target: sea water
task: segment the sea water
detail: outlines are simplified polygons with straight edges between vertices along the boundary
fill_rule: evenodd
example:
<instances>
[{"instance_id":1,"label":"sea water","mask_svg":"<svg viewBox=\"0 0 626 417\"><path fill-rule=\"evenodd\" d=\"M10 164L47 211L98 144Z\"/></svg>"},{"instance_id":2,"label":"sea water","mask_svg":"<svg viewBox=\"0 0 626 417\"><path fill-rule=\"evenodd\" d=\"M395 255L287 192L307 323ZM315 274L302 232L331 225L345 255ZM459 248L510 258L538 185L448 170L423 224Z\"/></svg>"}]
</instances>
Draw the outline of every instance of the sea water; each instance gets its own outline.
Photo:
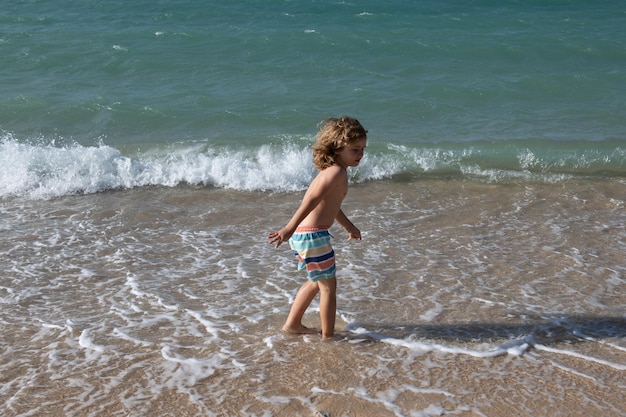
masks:
<instances>
[{"instance_id":1,"label":"sea water","mask_svg":"<svg viewBox=\"0 0 626 417\"><path fill-rule=\"evenodd\" d=\"M0 200L1 314L0 409L3 415L312 415L319 409L338 415L428 416L433 415L623 415L626 322L624 316L626 155L624 86L626 82L626 8L619 2L562 1L542 2L340 2L288 1L266 2L76 2L55 0L10 2L0 10ZM315 173L310 151L319 120L345 114L357 117L369 131L366 158L350 174L350 190L343 209L364 234L362 242L347 242L340 227L331 228L338 259L338 342L321 342L318 336L287 336L279 332L302 277L288 249L267 246L266 235L287 222ZM305 317L305 324L319 328L317 299Z\"/></svg>"}]
</instances>

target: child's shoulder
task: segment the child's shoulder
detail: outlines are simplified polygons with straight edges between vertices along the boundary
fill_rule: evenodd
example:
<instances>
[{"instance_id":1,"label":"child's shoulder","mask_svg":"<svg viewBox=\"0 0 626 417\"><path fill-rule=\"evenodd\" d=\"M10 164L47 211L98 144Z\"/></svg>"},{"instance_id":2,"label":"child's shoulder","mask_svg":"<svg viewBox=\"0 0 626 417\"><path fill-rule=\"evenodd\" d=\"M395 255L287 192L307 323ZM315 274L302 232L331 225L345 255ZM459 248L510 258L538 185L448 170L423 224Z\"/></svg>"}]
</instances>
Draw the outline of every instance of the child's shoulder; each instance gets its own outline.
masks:
<instances>
[{"instance_id":1,"label":"child's shoulder","mask_svg":"<svg viewBox=\"0 0 626 417\"><path fill-rule=\"evenodd\" d=\"M325 182L331 182L347 180L347 171L339 165L332 165L319 171L317 177Z\"/></svg>"},{"instance_id":2,"label":"child's shoulder","mask_svg":"<svg viewBox=\"0 0 626 417\"><path fill-rule=\"evenodd\" d=\"M337 164L333 164L321 170L319 174L322 174L330 176L341 175L347 175L347 173L346 169Z\"/></svg>"}]
</instances>

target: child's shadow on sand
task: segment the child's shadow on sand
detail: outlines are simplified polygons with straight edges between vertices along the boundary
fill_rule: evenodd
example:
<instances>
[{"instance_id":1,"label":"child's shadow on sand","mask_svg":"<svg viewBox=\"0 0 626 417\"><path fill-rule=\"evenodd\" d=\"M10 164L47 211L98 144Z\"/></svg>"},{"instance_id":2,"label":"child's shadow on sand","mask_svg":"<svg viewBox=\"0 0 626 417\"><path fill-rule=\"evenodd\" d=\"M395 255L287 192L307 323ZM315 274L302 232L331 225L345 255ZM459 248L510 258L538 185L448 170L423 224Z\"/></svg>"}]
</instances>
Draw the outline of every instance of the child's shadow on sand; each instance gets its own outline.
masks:
<instances>
[{"instance_id":1,"label":"child's shadow on sand","mask_svg":"<svg viewBox=\"0 0 626 417\"><path fill-rule=\"evenodd\" d=\"M578 343L591 340L626 337L626 318L620 317L590 316L566 316L525 322L520 324L496 323L487 322L475 323L425 324L391 324L369 323L352 323L346 326L345 333L351 334L350 338L357 338L363 336L373 340L398 339L411 338L421 340L476 342L499 341L531 337L537 344L546 345L560 343Z\"/></svg>"}]
</instances>

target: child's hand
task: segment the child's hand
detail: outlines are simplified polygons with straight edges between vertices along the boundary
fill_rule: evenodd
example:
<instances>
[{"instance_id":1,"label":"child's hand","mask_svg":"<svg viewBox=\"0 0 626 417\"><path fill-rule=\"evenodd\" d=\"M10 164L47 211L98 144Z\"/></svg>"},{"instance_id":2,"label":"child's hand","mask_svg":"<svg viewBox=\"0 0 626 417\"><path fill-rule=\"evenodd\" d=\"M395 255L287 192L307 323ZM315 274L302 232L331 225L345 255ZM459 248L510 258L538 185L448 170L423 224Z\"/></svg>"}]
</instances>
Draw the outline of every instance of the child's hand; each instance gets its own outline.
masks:
<instances>
[{"instance_id":1,"label":"child's hand","mask_svg":"<svg viewBox=\"0 0 626 417\"><path fill-rule=\"evenodd\" d=\"M267 243L271 244L275 244L275 248L278 248L283 242L287 242L292 234L287 233L284 229L282 229L277 232L271 232L268 236L269 242Z\"/></svg>"},{"instance_id":2,"label":"child's hand","mask_svg":"<svg viewBox=\"0 0 626 417\"><path fill-rule=\"evenodd\" d=\"M354 228L348 231L348 240L360 240L362 239L360 230L358 228L354 227Z\"/></svg>"}]
</instances>

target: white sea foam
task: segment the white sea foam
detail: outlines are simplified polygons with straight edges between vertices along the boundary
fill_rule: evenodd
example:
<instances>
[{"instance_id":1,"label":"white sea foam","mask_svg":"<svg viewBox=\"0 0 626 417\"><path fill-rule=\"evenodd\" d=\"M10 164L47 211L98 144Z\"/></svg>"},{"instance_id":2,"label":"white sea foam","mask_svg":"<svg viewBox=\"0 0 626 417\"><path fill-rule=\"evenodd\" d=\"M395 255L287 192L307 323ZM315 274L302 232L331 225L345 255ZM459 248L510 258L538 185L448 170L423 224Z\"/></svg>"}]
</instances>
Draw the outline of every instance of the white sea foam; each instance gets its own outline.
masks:
<instances>
[{"instance_id":1,"label":"white sea foam","mask_svg":"<svg viewBox=\"0 0 626 417\"><path fill-rule=\"evenodd\" d=\"M626 370L626 364L613 363L613 362L583 354L569 350L559 349L547 346L541 344L537 344L533 346L536 350L543 351L563 355L575 357L581 359L603 365L622 371Z\"/></svg>"},{"instance_id":2,"label":"white sea foam","mask_svg":"<svg viewBox=\"0 0 626 417\"><path fill-rule=\"evenodd\" d=\"M90 329L86 329L81 332L78 341L79 345L84 348L92 350L99 353L105 352L107 350L106 346L100 345L95 343L93 338L90 334Z\"/></svg>"},{"instance_id":3,"label":"white sea foam","mask_svg":"<svg viewBox=\"0 0 626 417\"><path fill-rule=\"evenodd\" d=\"M310 144L311 138L285 138L269 140L270 143L245 147L227 146L193 142L157 146L132 154L123 154L119 149L102 143L96 146L82 146L78 144L59 146L53 141L49 143L21 141L5 133L0 139L0 197L16 196L37 199L84 193L88 194L113 189L159 185L171 187L181 184L206 185L248 191L258 190L287 191L301 190L309 184L315 172L311 159ZM589 167L617 169L623 165L623 155L599 155L586 162L590 157L584 154L585 162L577 160L576 153L569 158L574 160L554 169L553 162L545 161L532 165L528 161L531 151L520 148L520 160L511 162L490 147L460 144L448 149L438 146L419 147L389 143L384 146L374 143L369 149L359 167L350 171L350 179L355 182L378 180L400 175L463 175L496 183L514 180L555 182L570 178L580 162L583 174Z\"/></svg>"},{"instance_id":4,"label":"white sea foam","mask_svg":"<svg viewBox=\"0 0 626 417\"><path fill-rule=\"evenodd\" d=\"M152 185L175 186L182 183L201 185L211 185L242 190L301 190L310 180L314 171L310 158L310 151L294 146L276 148L264 145L253 151L211 148L201 150L196 146L150 152L133 156L122 155L120 151L107 145L85 147L78 145L66 147L27 144L5 139L0 142L0 196L25 196L31 198L46 198L79 193L93 193L109 189L130 188Z\"/></svg>"},{"instance_id":5,"label":"white sea foam","mask_svg":"<svg viewBox=\"0 0 626 417\"><path fill-rule=\"evenodd\" d=\"M531 346L534 346L532 337L516 340L511 340L501 345L492 346L485 350L471 349L459 346L446 345L424 341L417 340L412 337L401 339L387 336L383 334L369 331L361 327L357 327L353 325L347 325L346 330L358 335L365 336L369 339L377 340L390 345L402 347L417 353L438 352L450 354L458 354L481 358L490 358L500 356L506 354L517 356L521 355L527 351Z\"/></svg>"},{"instance_id":6,"label":"white sea foam","mask_svg":"<svg viewBox=\"0 0 626 417\"><path fill-rule=\"evenodd\" d=\"M216 371L224 366L223 364L226 358L222 354L215 355L210 359L200 359L192 357L182 357L171 352L170 346L164 346L161 350L161 354L166 361L169 361L181 365L174 372L173 378L179 379L192 387L199 381L213 375Z\"/></svg>"}]
</instances>

